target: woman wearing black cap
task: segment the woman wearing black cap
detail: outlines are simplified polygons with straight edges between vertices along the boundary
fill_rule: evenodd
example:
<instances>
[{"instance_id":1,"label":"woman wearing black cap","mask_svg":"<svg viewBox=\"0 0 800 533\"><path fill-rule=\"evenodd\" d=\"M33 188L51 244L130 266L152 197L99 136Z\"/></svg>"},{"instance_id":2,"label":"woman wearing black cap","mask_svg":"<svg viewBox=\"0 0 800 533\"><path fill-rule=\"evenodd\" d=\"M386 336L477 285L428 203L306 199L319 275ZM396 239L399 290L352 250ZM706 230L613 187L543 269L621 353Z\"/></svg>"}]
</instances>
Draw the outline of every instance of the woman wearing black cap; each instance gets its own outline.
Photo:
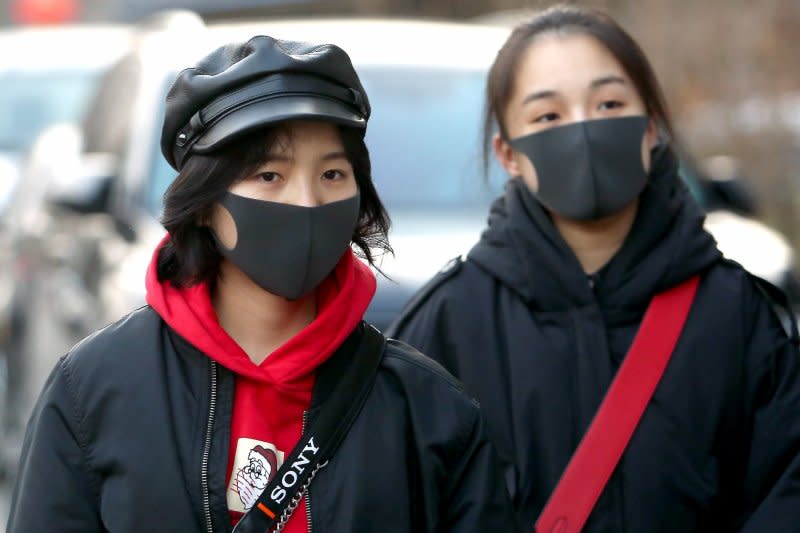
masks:
<instances>
[{"instance_id":1,"label":"woman wearing black cap","mask_svg":"<svg viewBox=\"0 0 800 533\"><path fill-rule=\"evenodd\" d=\"M784 532L800 530L800 369L796 336L785 333L767 296L772 289L720 255L712 237L703 228L703 215L678 177L678 163L669 146L670 125L660 89L645 56L629 35L607 16L584 8L557 6L516 28L496 57L488 82L487 143L512 179L493 206L486 231L464 261L455 261L420 293L394 328L398 337L419 348L451 370L479 400L489 431L507 468L506 481L521 519L541 532L669 532L712 531Z\"/></svg>"},{"instance_id":2,"label":"woman wearing black cap","mask_svg":"<svg viewBox=\"0 0 800 533\"><path fill-rule=\"evenodd\" d=\"M7 531L141 532L146 531L229 531L234 524L237 532L370 531L378 532L512 530L512 511L477 407L446 372L407 346L387 339L361 320L376 287L373 272L353 255L351 243L372 263L371 245L385 249L389 221L371 182L369 158L363 138L371 107L346 53L332 45L314 46L262 37L219 49L180 75L169 92L162 138L163 155L180 173L165 194L163 223L169 233L155 251L147 276L147 305L82 342L62 358L48 380L29 425Z\"/></svg>"}]
</instances>

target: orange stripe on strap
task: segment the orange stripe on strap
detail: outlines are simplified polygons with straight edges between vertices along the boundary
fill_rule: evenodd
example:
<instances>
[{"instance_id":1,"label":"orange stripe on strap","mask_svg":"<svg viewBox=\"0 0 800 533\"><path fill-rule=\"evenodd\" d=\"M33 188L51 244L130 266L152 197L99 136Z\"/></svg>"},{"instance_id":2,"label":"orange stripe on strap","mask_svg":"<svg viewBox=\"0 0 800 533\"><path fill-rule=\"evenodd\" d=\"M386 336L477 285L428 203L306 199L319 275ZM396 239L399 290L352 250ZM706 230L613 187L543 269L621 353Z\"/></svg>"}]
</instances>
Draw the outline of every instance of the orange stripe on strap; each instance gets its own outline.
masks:
<instances>
[{"instance_id":1,"label":"orange stripe on strap","mask_svg":"<svg viewBox=\"0 0 800 533\"><path fill-rule=\"evenodd\" d=\"M264 514L266 514L269 518L273 519L275 518L275 514L266 506L262 503L258 501L257 506Z\"/></svg>"}]
</instances>

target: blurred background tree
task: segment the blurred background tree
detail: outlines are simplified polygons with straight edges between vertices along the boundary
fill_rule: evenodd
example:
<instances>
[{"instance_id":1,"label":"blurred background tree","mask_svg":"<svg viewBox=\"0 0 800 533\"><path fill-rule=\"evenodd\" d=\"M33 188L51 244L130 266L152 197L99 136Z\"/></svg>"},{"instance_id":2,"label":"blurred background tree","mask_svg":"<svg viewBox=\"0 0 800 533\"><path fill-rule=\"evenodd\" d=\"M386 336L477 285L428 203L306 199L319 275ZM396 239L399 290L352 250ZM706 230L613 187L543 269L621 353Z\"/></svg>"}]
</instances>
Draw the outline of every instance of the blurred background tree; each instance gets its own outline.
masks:
<instances>
[{"instance_id":1,"label":"blurred background tree","mask_svg":"<svg viewBox=\"0 0 800 533\"><path fill-rule=\"evenodd\" d=\"M799 52L800 0L598 0L566 2L601 8L616 17L642 45L663 84L682 141L696 161L717 154L733 155L740 164L734 169L757 194L763 218L784 232L796 247L800 249L800 56ZM388 15L480 20L508 24L523 20L526 14L554 3L540 0L114 0L0 0L0 25L29 22L30 17L52 22L67 19L86 21L130 21L165 7L194 8L207 17L223 17L307 15Z\"/></svg>"}]
</instances>

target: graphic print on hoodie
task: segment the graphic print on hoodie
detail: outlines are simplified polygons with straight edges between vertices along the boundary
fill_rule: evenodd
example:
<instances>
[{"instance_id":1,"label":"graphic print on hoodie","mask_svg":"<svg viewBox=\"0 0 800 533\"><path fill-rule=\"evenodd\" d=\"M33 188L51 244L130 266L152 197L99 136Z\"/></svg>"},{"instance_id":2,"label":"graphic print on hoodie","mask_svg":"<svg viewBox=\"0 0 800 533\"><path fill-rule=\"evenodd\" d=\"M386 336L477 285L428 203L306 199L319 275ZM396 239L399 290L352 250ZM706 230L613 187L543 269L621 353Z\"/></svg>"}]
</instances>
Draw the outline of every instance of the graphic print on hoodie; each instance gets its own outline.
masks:
<instances>
[{"instance_id":1,"label":"graphic print on hoodie","mask_svg":"<svg viewBox=\"0 0 800 533\"><path fill-rule=\"evenodd\" d=\"M227 502L233 525L251 507L301 437L304 413L309 407L317 368L331 356L362 319L375 291L376 282L373 272L348 249L332 273L322 282L317 291L317 316L308 326L269 355L257 366L219 324L211 299L209 284L205 283L178 289L170 283L158 281L157 268L158 253L170 237L166 236L158 246L148 269L146 282L148 303L172 329L210 358L234 373L236 377L231 426L231 439L227 470ZM288 533L306 532L305 500L303 500L284 530Z\"/></svg>"}]
</instances>

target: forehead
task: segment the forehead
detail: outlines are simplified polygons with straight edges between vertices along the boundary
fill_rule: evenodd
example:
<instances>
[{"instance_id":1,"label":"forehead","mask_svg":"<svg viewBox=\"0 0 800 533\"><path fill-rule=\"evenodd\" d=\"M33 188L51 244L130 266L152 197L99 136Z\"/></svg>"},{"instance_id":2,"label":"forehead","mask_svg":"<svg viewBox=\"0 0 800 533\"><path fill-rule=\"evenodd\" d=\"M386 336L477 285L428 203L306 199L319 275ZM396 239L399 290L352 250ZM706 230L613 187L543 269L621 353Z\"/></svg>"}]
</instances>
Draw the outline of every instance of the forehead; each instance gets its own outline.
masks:
<instances>
[{"instance_id":1,"label":"forehead","mask_svg":"<svg viewBox=\"0 0 800 533\"><path fill-rule=\"evenodd\" d=\"M518 66L515 88L516 93L538 90L554 90L586 89L595 79L612 75L630 81L622 66L608 49L599 41L593 37L585 34L548 32L535 38L525 52Z\"/></svg>"},{"instance_id":2,"label":"forehead","mask_svg":"<svg viewBox=\"0 0 800 533\"><path fill-rule=\"evenodd\" d=\"M267 150L271 153L283 154L288 152L301 151L326 151L332 148L342 148L342 141L338 128L332 123L320 121L289 121L281 124L275 128L273 137L267 141Z\"/></svg>"}]
</instances>

